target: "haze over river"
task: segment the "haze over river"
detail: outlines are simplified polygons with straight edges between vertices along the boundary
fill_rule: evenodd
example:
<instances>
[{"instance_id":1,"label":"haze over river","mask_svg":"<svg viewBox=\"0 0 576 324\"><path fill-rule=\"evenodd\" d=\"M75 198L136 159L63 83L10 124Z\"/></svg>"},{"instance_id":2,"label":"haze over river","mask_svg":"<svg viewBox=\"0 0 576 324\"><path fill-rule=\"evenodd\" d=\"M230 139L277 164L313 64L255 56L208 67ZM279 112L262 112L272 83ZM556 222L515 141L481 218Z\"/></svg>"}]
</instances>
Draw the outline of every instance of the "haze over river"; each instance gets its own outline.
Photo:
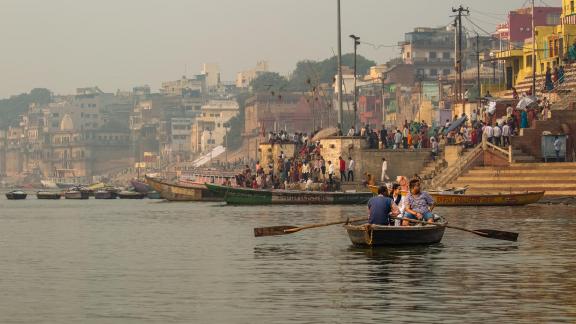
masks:
<instances>
[{"instance_id":1,"label":"haze over river","mask_svg":"<svg viewBox=\"0 0 576 324\"><path fill-rule=\"evenodd\" d=\"M366 206L300 206L232 207L214 203L169 203L151 200L41 201L32 196L25 201L0 200L0 323L303 323L482 322L560 323L576 321L576 206L533 205L519 208L437 208L452 224L472 228L490 228L521 232L518 243L486 239L467 233L448 229L441 244L427 247L384 248L371 250L352 247L344 229L338 225L277 237L253 238L253 227L289 224L294 225L332 221L366 214Z\"/></svg>"}]
</instances>

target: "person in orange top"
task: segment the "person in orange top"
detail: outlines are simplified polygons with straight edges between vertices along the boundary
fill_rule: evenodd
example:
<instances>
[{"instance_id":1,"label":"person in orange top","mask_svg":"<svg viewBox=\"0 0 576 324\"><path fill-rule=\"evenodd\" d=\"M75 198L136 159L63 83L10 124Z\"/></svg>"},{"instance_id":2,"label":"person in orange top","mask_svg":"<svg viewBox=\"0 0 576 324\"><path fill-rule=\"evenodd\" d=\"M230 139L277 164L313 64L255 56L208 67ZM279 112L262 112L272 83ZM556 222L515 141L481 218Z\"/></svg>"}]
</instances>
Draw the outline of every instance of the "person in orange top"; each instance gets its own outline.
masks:
<instances>
[{"instance_id":1,"label":"person in orange top","mask_svg":"<svg viewBox=\"0 0 576 324\"><path fill-rule=\"evenodd\" d=\"M412 142L412 138L413 140L412 136L410 132L408 132L407 139L408 148L412 148L413 143Z\"/></svg>"}]
</instances>

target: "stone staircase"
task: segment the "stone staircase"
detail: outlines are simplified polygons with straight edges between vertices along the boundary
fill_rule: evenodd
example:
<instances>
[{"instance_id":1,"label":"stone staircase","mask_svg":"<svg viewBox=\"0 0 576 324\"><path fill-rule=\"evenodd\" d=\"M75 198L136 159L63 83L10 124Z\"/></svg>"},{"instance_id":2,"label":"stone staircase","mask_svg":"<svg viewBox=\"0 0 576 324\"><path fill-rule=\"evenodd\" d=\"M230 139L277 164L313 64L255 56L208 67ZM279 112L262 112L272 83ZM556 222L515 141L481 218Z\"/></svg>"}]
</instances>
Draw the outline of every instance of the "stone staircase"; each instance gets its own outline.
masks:
<instances>
[{"instance_id":1,"label":"stone staircase","mask_svg":"<svg viewBox=\"0 0 576 324\"><path fill-rule=\"evenodd\" d=\"M545 196L576 196L576 162L569 162L567 163L513 163L509 166L505 167L474 167L470 169L448 185L450 187L456 187L469 186L467 193L474 194L537 191L546 191Z\"/></svg>"}]
</instances>

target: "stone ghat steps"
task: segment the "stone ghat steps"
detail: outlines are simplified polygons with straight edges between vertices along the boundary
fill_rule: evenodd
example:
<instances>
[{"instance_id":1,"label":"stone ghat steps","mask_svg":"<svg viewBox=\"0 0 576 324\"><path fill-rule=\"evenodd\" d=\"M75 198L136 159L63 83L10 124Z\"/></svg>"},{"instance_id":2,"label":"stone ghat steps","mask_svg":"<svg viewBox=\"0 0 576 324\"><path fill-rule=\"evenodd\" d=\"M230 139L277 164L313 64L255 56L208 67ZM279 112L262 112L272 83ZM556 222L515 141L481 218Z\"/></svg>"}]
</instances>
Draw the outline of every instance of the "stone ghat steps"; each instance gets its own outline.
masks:
<instances>
[{"instance_id":1,"label":"stone ghat steps","mask_svg":"<svg viewBox=\"0 0 576 324\"><path fill-rule=\"evenodd\" d=\"M563 174L551 176L547 174L541 175L527 175L507 174L502 175L495 175L491 177L481 176L462 176L456 181L453 183L463 183L467 184L486 183L492 183L496 181L500 182L505 181L508 183L517 183L544 182L549 183L551 182L572 183L576 184L576 175L569 175Z\"/></svg>"},{"instance_id":2,"label":"stone ghat steps","mask_svg":"<svg viewBox=\"0 0 576 324\"><path fill-rule=\"evenodd\" d=\"M483 167L476 167L475 170L484 170L488 169L499 170L503 169L512 170L535 169L563 169L570 168L576 170L576 162L559 162L557 163L514 163L510 166L506 167L489 167L491 166Z\"/></svg>"},{"instance_id":3,"label":"stone ghat steps","mask_svg":"<svg viewBox=\"0 0 576 324\"><path fill-rule=\"evenodd\" d=\"M534 189L526 188L518 189L510 191L511 190L492 189L485 188L481 189L473 189L475 190L469 189L465 194L498 194L500 193L504 194L512 192L512 193L516 193L530 191L540 191L545 190L544 196L548 197L555 196L571 196L576 197L576 190L564 190L548 189L548 190L536 188Z\"/></svg>"},{"instance_id":4,"label":"stone ghat steps","mask_svg":"<svg viewBox=\"0 0 576 324\"><path fill-rule=\"evenodd\" d=\"M451 183L449 187L463 187L467 185L469 186L470 190L482 189L486 188L508 190L523 190L521 191L530 190L546 190L552 187L551 182L536 182L532 181L520 182L507 181L503 182L472 183L465 181L459 181ZM576 190L576 183L572 181L562 182L563 183L555 182L553 184L553 188L556 189ZM533 189L526 189L531 188Z\"/></svg>"},{"instance_id":5,"label":"stone ghat steps","mask_svg":"<svg viewBox=\"0 0 576 324\"><path fill-rule=\"evenodd\" d=\"M461 177L472 176L480 176L497 179L498 177L507 176L515 176L519 177L526 176L535 176L541 175L545 178L548 177L552 177L567 176L574 175L576 171L572 169L565 169L543 170L508 170L504 169L500 170L476 170L474 169L469 171Z\"/></svg>"}]
</instances>

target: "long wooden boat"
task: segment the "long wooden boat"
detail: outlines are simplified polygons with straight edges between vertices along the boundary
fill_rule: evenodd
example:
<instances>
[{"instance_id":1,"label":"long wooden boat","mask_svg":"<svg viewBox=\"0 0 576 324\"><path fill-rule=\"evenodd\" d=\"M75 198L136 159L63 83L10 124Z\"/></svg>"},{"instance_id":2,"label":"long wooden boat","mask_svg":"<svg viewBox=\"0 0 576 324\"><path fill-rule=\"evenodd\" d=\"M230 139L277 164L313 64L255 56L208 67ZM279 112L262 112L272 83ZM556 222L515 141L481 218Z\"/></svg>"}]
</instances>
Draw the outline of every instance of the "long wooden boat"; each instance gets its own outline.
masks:
<instances>
[{"instance_id":1,"label":"long wooden boat","mask_svg":"<svg viewBox=\"0 0 576 324\"><path fill-rule=\"evenodd\" d=\"M62 197L62 193L61 192L47 191L39 191L36 193L37 199L52 200L58 200Z\"/></svg>"},{"instance_id":2,"label":"long wooden boat","mask_svg":"<svg viewBox=\"0 0 576 324\"><path fill-rule=\"evenodd\" d=\"M23 191L19 190L13 190L15 191L11 191L5 194L7 199L10 200L22 200L26 199L27 195L28 194Z\"/></svg>"},{"instance_id":3,"label":"long wooden boat","mask_svg":"<svg viewBox=\"0 0 576 324\"><path fill-rule=\"evenodd\" d=\"M73 190L69 190L64 193L65 199L80 200L84 200L89 199L90 195L90 192L86 190L79 190L75 189Z\"/></svg>"},{"instance_id":4,"label":"long wooden boat","mask_svg":"<svg viewBox=\"0 0 576 324\"><path fill-rule=\"evenodd\" d=\"M122 191L118 193L118 197L121 199L142 199L146 197L148 195L145 193L130 191Z\"/></svg>"},{"instance_id":5,"label":"long wooden boat","mask_svg":"<svg viewBox=\"0 0 576 324\"><path fill-rule=\"evenodd\" d=\"M211 191L203 184L178 184L167 182L167 181L147 176L146 180L149 186L154 190L160 193L162 198L171 201L223 201L223 195Z\"/></svg>"},{"instance_id":6,"label":"long wooden boat","mask_svg":"<svg viewBox=\"0 0 576 324\"><path fill-rule=\"evenodd\" d=\"M437 190L433 190L427 191L430 193L436 193L457 194L463 194L467 191L468 187L467 185L466 187L454 188L445 189ZM373 194L377 194L379 186L377 186L369 185L368 187ZM401 191L402 196L405 196L409 193L406 191Z\"/></svg>"},{"instance_id":7,"label":"long wooden boat","mask_svg":"<svg viewBox=\"0 0 576 324\"><path fill-rule=\"evenodd\" d=\"M145 183L138 180L131 180L130 183L134 188L135 191L141 193L147 193L149 190L150 192L150 187Z\"/></svg>"},{"instance_id":8,"label":"long wooden boat","mask_svg":"<svg viewBox=\"0 0 576 324\"><path fill-rule=\"evenodd\" d=\"M401 245L426 245L439 243L443 237L447 222L442 218L435 223L438 225L410 226L386 226L362 224L363 225L356 225L348 224L344 226L352 243L356 246L363 247L394 246Z\"/></svg>"},{"instance_id":9,"label":"long wooden boat","mask_svg":"<svg viewBox=\"0 0 576 324\"><path fill-rule=\"evenodd\" d=\"M310 191L288 190L267 190L243 188L237 188L206 183L206 186L215 193L223 195L226 203L237 205L259 205L284 204L364 204L374 195L370 192L326 192Z\"/></svg>"},{"instance_id":10,"label":"long wooden boat","mask_svg":"<svg viewBox=\"0 0 576 324\"><path fill-rule=\"evenodd\" d=\"M104 200L114 199L118 198L118 192L117 192L113 190L97 190L99 191L95 191L94 195L95 199L106 199Z\"/></svg>"},{"instance_id":11,"label":"long wooden boat","mask_svg":"<svg viewBox=\"0 0 576 324\"><path fill-rule=\"evenodd\" d=\"M465 194L440 194L430 193L434 200L437 206L516 206L525 205L538 202L544 195L544 191L540 191L538 192L512 193L490 194L477 194L473 195Z\"/></svg>"}]
</instances>

